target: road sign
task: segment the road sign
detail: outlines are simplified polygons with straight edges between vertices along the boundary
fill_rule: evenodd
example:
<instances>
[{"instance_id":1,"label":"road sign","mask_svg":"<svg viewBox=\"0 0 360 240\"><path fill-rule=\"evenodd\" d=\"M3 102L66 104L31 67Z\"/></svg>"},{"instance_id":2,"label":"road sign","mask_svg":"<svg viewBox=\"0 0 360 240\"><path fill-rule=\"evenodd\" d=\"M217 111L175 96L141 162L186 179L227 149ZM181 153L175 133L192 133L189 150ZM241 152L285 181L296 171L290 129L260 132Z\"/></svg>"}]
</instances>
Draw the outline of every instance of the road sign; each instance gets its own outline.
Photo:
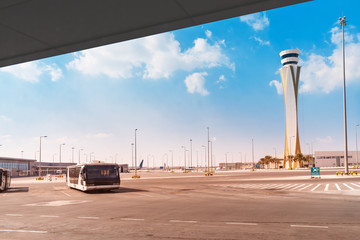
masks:
<instances>
[{"instance_id":1,"label":"road sign","mask_svg":"<svg viewBox=\"0 0 360 240\"><path fill-rule=\"evenodd\" d=\"M320 176L320 167L312 167L311 170L311 176Z\"/></svg>"}]
</instances>

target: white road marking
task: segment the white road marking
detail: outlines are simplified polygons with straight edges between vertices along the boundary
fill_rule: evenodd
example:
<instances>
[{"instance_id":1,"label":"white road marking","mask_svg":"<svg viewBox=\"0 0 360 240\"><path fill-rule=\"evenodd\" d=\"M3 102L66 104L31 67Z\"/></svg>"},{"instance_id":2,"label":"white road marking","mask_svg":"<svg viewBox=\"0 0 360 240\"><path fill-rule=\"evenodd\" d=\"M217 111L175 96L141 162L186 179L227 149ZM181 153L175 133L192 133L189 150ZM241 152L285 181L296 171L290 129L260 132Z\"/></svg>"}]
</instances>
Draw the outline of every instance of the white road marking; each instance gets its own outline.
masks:
<instances>
[{"instance_id":1,"label":"white road marking","mask_svg":"<svg viewBox=\"0 0 360 240\"><path fill-rule=\"evenodd\" d=\"M126 221L144 221L144 219L140 219L130 218L121 218L121 220Z\"/></svg>"},{"instance_id":2,"label":"white road marking","mask_svg":"<svg viewBox=\"0 0 360 240\"><path fill-rule=\"evenodd\" d=\"M350 183L355 186L360 187L360 185L354 184L356 183Z\"/></svg>"},{"instance_id":3,"label":"white road marking","mask_svg":"<svg viewBox=\"0 0 360 240\"><path fill-rule=\"evenodd\" d=\"M196 223L199 221L191 221L177 220L169 220L169 222L178 223Z\"/></svg>"},{"instance_id":4,"label":"white road marking","mask_svg":"<svg viewBox=\"0 0 360 240\"><path fill-rule=\"evenodd\" d=\"M83 219L91 219L96 220L94 219L99 219L99 217L78 217L76 218Z\"/></svg>"},{"instance_id":5,"label":"white road marking","mask_svg":"<svg viewBox=\"0 0 360 240\"><path fill-rule=\"evenodd\" d=\"M344 185L350 189L350 190L354 190L354 188L353 188L348 185L344 183L342 184Z\"/></svg>"},{"instance_id":6,"label":"white road marking","mask_svg":"<svg viewBox=\"0 0 360 240\"><path fill-rule=\"evenodd\" d=\"M285 185L287 184L277 184L271 188L276 189L281 188Z\"/></svg>"},{"instance_id":7,"label":"white road marking","mask_svg":"<svg viewBox=\"0 0 360 240\"><path fill-rule=\"evenodd\" d=\"M338 184L335 184L335 185L338 190L342 190L341 189Z\"/></svg>"},{"instance_id":8,"label":"white road marking","mask_svg":"<svg viewBox=\"0 0 360 240\"><path fill-rule=\"evenodd\" d=\"M318 188L321 184L319 184L312 189L310 190L313 191Z\"/></svg>"},{"instance_id":9,"label":"white road marking","mask_svg":"<svg viewBox=\"0 0 360 240\"><path fill-rule=\"evenodd\" d=\"M40 215L40 217L47 218L57 218L60 216L52 215Z\"/></svg>"},{"instance_id":10,"label":"white road marking","mask_svg":"<svg viewBox=\"0 0 360 240\"><path fill-rule=\"evenodd\" d=\"M71 197L71 195L67 193L62 191L62 193L69 197Z\"/></svg>"},{"instance_id":11,"label":"white road marking","mask_svg":"<svg viewBox=\"0 0 360 240\"><path fill-rule=\"evenodd\" d=\"M21 217L24 215L20 214L5 214L6 216L17 217Z\"/></svg>"},{"instance_id":12,"label":"white road marking","mask_svg":"<svg viewBox=\"0 0 360 240\"><path fill-rule=\"evenodd\" d=\"M292 184L286 184L280 187L276 187L280 189L285 189L287 187L291 185Z\"/></svg>"},{"instance_id":13,"label":"white road marking","mask_svg":"<svg viewBox=\"0 0 360 240\"><path fill-rule=\"evenodd\" d=\"M302 184L294 188L293 188L289 190L294 190L305 185L306 184Z\"/></svg>"},{"instance_id":14,"label":"white road marking","mask_svg":"<svg viewBox=\"0 0 360 240\"><path fill-rule=\"evenodd\" d=\"M262 189L267 189L271 188L275 185L277 184L270 184L268 185L267 185L261 188Z\"/></svg>"},{"instance_id":15,"label":"white road marking","mask_svg":"<svg viewBox=\"0 0 360 240\"><path fill-rule=\"evenodd\" d=\"M327 226L321 226L307 225L289 225L292 227L308 228L322 228L326 229L329 227Z\"/></svg>"},{"instance_id":16,"label":"white road marking","mask_svg":"<svg viewBox=\"0 0 360 240\"><path fill-rule=\"evenodd\" d=\"M291 184L291 185L284 188L282 189L289 189L298 185L300 184Z\"/></svg>"},{"instance_id":17,"label":"white road marking","mask_svg":"<svg viewBox=\"0 0 360 240\"><path fill-rule=\"evenodd\" d=\"M12 232L27 233L39 233L43 234L48 233L47 231L43 231L29 230L16 230L4 229L0 229L0 232Z\"/></svg>"},{"instance_id":18,"label":"white road marking","mask_svg":"<svg viewBox=\"0 0 360 240\"><path fill-rule=\"evenodd\" d=\"M314 184L310 184L302 188L298 189L298 191L301 191L313 185Z\"/></svg>"},{"instance_id":19,"label":"white road marking","mask_svg":"<svg viewBox=\"0 0 360 240\"><path fill-rule=\"evenodd\" d=\"M43 202L31 204L26 204L22 206L43 206L56 207L75 204L80 204L88 202L89 201L83 200L58 200L60 201Z\"/></svg>"},{"instance_id":20,"label":"white road marking","mask_svg":"<svg viewBox=\"0 0 360 240\"><path fill-rule=\"evenodd\" d=\"M226 224L231 225L242 225L251 226L255 226L259 224L255 223L250 223L236 222L226 222Z\"/></svg>"},{"instance_id":21,"label":"white road marking","mask_svg":"<svg viewBox=\"0 0 360 240\"><path fill-rule=\"evenodd\" d=\"M329 185L330 184L326 184L324 191L328 191Z\"/></svg>"}]
</instances>

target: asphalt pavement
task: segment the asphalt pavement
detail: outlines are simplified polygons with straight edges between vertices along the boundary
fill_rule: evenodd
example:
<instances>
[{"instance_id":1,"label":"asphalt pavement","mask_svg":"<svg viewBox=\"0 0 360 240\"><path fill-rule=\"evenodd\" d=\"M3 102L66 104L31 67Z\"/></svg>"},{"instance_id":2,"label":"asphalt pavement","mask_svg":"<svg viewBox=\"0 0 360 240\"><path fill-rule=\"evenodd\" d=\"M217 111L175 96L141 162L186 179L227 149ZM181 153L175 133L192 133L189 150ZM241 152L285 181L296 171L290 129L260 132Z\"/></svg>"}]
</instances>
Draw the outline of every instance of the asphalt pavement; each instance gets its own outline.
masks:
<instances>
[{"instance_id":1,"label":"asphalt pavement","mask_svg":"<svg viewBox=\"0 0 360 240\"><path fill-rule=\"evenodd\" d=\"M0 193L0 239L305 239L358 239L360 232L360 176L335 176L336 169L321 171L321 179L311 179L309 170L284 171L274 170L219 172L210 178L201 173L139 172L141 179L131 179L132 173L122 175L121 189L106 193L102 192L84 193L67 187L63 179L48 181L36 181L34 177L13 179L12 186L7 192Z\"/></svg>"}]
</instances>

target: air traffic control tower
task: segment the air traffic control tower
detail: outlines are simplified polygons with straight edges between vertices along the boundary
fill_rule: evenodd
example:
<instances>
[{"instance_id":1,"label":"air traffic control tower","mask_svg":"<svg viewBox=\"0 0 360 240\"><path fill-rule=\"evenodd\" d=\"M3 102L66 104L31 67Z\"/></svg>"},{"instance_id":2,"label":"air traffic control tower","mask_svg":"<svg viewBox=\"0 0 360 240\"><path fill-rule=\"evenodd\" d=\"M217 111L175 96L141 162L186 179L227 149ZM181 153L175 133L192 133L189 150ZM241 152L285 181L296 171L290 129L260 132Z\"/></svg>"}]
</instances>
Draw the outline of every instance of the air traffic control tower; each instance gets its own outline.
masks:
<instances>
[{"instance_id":1,"label":"air traffic control tower","mask_svg":"<svg viewBox=\"0 0 360 240\"><path fill-rule=\"evenodd\" d=\"M281 62L283 66L280 70L280 73L282 81L284 99L285 109L285 140L284 161L283 168L296 168L297 163L292 161L295 155L301 152L298 127L298 110L297 106L298 92L300 73L301 66L298 66L299 57L300 50L296 49L283 50L285 51L280 52Z\"/></svg>"}]
</instances>

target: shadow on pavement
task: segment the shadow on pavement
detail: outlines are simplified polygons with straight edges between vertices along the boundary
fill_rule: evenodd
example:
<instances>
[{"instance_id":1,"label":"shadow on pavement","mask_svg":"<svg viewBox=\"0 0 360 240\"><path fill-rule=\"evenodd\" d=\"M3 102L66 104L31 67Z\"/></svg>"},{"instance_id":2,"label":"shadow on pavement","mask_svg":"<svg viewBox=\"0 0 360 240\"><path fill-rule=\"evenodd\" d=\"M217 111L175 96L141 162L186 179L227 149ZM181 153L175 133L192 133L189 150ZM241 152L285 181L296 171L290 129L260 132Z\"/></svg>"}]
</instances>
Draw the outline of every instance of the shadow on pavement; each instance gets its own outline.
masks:
<instances>
[{"instance_id":1,"label":"shadow on pavement","mask_svg":"<svg viewBox=\"0 0 360 240\"><path fill-rule=\"evenodd\" d=\"M12 193L23 192L27 192L29 191L29 187L17 187L15 188L10 188L5 191L7 193Z\"/></svg>"},{"instance_id":2,"label":"shadow on pavement","mask_svg":"<svg viewBox=\"0 0 360 240\"><path fill-rule=\"evenodd\" d=\"M132 188L128 188L121 187L118 189L108 190L104 190L90 191L85 193L92 194L110 194L121 193L138 192L148 192L147 190L137 189Z\"/></svg>"}]
</instances>

